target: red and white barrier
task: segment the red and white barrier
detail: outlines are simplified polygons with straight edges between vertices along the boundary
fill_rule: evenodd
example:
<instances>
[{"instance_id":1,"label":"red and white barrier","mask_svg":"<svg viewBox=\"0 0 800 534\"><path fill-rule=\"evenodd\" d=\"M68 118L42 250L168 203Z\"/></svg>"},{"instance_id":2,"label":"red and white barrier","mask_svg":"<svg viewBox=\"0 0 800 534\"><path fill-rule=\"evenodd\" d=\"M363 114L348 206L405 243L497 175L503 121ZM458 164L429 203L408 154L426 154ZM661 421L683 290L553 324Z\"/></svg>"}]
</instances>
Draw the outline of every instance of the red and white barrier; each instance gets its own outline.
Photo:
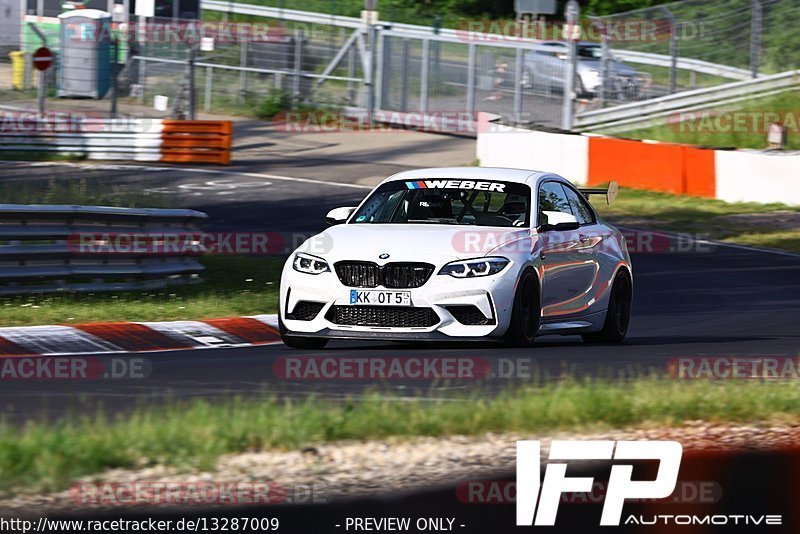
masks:
<instances>
[{"instance_id":1,"label":"red and white barrier","mask_svg":"<svg viewBox=\"0 0 800 534\"><path fill-rule=\"evenodd\" d=\"M96 118L74 113L54 112L41 116L34 112L12 110L8 111L0 110L0 152L47 153L82 157L92 160L117 160L174 163L207 163L230 164L232 145L232 121L200 121L126 118L112 119Z\"/></svg>"},{"instance_id":2,"label":"red and white barrier","mask_svg":"<svg viewBox=\"0 0 800 534\"><path fill-rule=\"evenodd\" d=\"M800 206L800 154L765 152L750 150L719 150L669 143L620 139L588 134L552 133L493 125L478 131L477 156L482 166L521 168L555 172L579 185L595 185L615 180L622 186L733 201L768 203L777 202Z\"/></svg>"},{"instance_id":3,"label":"red and white barrier","mask_svg":"<svg viewBox=\"0 0 800 534\"><path fill-rule=\"evenodd\" d=\"M118 322L20 327L0 327L0 357L27 356L51 356L85 354L143 352L246 346L276 343L280 342L276 315L261 315L249 317L235 317L200 321L134 322Z\"/></svg>"}]
</instances>

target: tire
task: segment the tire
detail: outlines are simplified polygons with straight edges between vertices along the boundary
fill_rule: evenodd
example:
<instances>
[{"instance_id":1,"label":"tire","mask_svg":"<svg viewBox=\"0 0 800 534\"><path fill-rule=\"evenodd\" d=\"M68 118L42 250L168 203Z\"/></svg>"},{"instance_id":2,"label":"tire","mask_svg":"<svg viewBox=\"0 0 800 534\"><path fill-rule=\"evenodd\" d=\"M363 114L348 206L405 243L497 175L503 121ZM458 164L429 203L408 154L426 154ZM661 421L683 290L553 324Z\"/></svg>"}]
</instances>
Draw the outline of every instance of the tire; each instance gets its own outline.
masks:
<instances>
[{"instance_id":1,"label":"tire","mask_svg":"<svg viewBox=\"0 0 800 534\"><path fill-rule=\"evenodd\" d=\"M616 275L609 299L609 306L603 328L600 332L581 335L585 342L619 343L623 341L626 336L629 326L632 295L632 285L630 277L626 271L620 270Z\"/></svg>"},{"instance_id":2,"label":"tire","mask_svg":"<svg viewBox=\"0 0 800 534\"><path fill-rule=\"evenodd\" d=\"M533 269L526 269L521 275L515 295L509 327L504 337L504 341L507 345L515 347L528 347L533 344L539 328L540 318L539 286Z\"/></svg>"},{"instance_id":3,"label":"tire","mask_svg":"<svg viewBox=\"0 0 800 534\"><path fill-rule=\"evenodd\" d=\"M282 341L286 346L294 349L315 350L324 348L327 344L329 340L324 338L306 337L300 337L292 335L287 335L288 331L279 315L278 321L279 331Z\"/></svg>"}]
</instances>

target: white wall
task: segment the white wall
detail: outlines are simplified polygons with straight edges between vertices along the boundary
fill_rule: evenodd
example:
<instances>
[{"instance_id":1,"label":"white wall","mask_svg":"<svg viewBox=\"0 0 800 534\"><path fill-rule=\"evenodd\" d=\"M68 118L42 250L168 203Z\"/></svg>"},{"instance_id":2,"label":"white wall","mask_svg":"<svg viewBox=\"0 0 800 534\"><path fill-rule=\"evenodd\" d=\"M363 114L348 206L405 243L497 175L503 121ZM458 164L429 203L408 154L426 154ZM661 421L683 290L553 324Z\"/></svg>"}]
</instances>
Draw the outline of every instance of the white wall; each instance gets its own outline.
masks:
<instances>
[{"instance_id":1,"label":"white wall","mask_svg":"<svg viewBox=\"0 0 800 534\"><path fill-rule=\"evenodd\" d=\"M569 135L526 130L489 124L485 124L480 127L477 142L477 156L481 166L519 168L556 173L579 185L586 184L588 173L588 137L581 135Z\"/></svg>"},{"instance_id":2,"label":"white wall","mask_svg":"<svg viewBox=\"0 0 800 534\"><path fill-rule=\"evenodd\" d=\"M730 202L743 201L764 203L777 202L793 205L800 205L800 155L796 154L789 155L761 153L753 151L717 151L715 156L716 164L716 198Z\"/></svg>"}]
</instances>

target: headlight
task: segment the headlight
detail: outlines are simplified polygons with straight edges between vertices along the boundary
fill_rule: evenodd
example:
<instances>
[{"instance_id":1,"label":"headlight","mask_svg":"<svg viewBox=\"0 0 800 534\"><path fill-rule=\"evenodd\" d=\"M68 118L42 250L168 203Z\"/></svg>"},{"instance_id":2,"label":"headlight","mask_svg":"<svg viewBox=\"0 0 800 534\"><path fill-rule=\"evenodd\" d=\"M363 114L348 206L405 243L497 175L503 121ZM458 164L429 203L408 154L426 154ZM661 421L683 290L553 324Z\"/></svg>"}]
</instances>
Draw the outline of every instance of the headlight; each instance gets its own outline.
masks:
<instances>
[{"instance_id":1,"label":"headlight","mask_svg":"<svg viewBox=\"0 0 800 534\"><path fill-rule=\"evenodd\" d=\"M315 275L330 271L330 269L326 261L321 258L303 253L297 253L293 260L293 269L299 272Z\"/></svg>"},{"instance_id":2,"label":"headlight","mask_svg":"<svg viewBox=\"0 0 800 534\"><path fill-rule=\"evenodd\" d=\"M587 75L587 80L589 83L589 85L595 85L599 83L600 79L600 72L596 70L590 70Z\"/></svg>"},{"instance_id":3,"label":"headlight","mask_svg":"<svg viewBox=\"0 0 800 534\"><path fill-rule=\"evenodd\" d=\"M457 261L446 264L438 273L440 275L448 275L457 278L467 278L487 276L495 274L503 270L511 261L502 257L488 257Z\"/></svg>"}]
</instances>

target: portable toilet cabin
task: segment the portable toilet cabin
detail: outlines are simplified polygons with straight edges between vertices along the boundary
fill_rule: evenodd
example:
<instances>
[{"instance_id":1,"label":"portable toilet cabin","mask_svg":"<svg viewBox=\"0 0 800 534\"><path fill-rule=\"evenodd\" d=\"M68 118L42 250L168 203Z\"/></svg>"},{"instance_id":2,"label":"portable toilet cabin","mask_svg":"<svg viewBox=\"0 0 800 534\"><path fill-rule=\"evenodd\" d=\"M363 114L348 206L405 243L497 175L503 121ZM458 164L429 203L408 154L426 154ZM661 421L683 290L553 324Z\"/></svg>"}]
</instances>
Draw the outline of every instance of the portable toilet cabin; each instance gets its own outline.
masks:
<instances>
[{"instance_id":1,"label":"portable toilet cabin","mask_svg":"<svg viewBox=\"0 0 800 534\"><path fill-rule=\"evenodd\" d=\"M60 27L61 52L58 65L57 82L57 97L75 97L102 98L109 88L111 72L110 54L111 40L111 15L107 12L94 9L77 9L59 15Z\"/></svg>"}]
</instances>

